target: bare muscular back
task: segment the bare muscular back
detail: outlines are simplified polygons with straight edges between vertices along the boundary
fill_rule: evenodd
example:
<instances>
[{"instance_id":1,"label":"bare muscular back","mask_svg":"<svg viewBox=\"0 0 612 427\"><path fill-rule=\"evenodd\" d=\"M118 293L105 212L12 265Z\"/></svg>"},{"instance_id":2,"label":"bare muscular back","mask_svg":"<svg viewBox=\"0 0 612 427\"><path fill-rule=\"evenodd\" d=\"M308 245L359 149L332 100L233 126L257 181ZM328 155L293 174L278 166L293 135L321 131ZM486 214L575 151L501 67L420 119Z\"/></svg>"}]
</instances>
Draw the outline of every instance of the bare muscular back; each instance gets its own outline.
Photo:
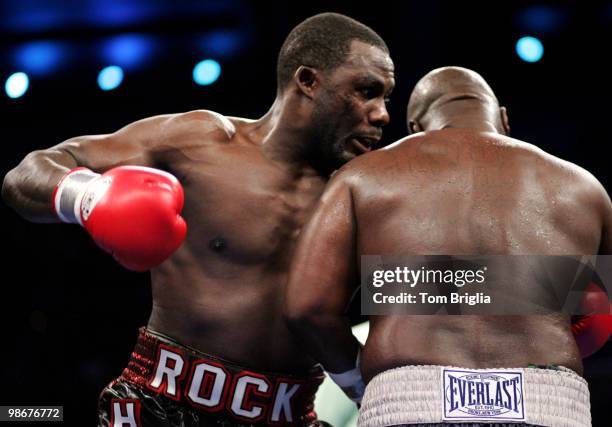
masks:
<instances>
[{"instance_id":1,"label":"bare muscular back","mask_svg":"<svg viewBox=\"0 0 612 427\"><path fill-rule=\"evenodd\" d=\"M354 178L351 188L357 225L357 253L389 255L457 254L516 255L521 254L559 255L598 254L602 227L601 193L593 177L576 166L553 157L530 145L501 135L461 129L446 129L416 135L390 147L357 159L351 168ZM379 316L371 319L370 335L363 356L362 370L367 379L384 370L408 364L436 364L476 368L495 367L521 367L530 364L558 364L582 372L581 360L569 327L569 318L562 316ZM523 289L524 297L529 298L529 289Z\"/></svg>"}]
</instances>

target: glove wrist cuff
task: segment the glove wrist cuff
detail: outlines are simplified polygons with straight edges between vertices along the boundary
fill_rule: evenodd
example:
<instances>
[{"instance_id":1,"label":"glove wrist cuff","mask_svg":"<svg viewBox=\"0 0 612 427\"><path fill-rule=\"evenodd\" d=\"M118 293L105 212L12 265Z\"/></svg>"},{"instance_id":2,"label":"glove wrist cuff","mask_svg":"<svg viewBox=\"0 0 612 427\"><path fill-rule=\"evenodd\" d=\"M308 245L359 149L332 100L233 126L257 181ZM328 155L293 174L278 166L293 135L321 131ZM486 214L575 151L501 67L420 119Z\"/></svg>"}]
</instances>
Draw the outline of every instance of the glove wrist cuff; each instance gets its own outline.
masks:
<instances>
[{"instance_id":1,"label":"glove wrist cuff","mask_svg":"<svg viewBox=\"0 0 612 427\"><path fill-rule=\"evenodd\" d=\"M63 176L57 185L53 193L52 200L53 209L58 217L62 222L79 224L83 225L81 214L81 204L89 184L101 175L83 167L79 167L71 170Z\"/></svg>"},{"instance_id":2,"label":"glove wrist cuff","mask_svg":"<svg viewBox=\"0 0 612 427\"><path fill-rule=\"evenodd\" d=\"M365 384L363 380L360 368L360 355L361 351L359 349L357 356L355 368L349 370L341 373L336 373L326 372L329 376L344 392L351 400L357 403L361 402L365 389Z\"/></svg>"}]
</instances>

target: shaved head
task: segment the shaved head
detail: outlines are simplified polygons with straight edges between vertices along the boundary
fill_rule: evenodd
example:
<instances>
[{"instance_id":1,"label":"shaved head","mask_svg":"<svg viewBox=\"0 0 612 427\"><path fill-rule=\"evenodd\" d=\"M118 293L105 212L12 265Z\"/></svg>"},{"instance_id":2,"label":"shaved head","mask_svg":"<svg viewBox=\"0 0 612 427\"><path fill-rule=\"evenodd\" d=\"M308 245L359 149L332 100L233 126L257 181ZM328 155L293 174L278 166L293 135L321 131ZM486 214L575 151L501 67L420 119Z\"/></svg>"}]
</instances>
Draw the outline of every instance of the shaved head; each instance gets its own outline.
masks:
<instances>
[{"instance_id":1,"label":"shaved head","mask_svg":"<svg viewBox=\"0 0 612 427\"><path fill-rule=\"evenodd\" d=\"M430 119L437 115L449 115L448 104L455 102L463 102L462 106L467 106L469 101L473 107L474 103L480 103L481 110L495 110L499 110L499 103L493 91L481 75L470 69L453 66L449 66L433 70L420 79L413 90L408 105L407 118L409 122L416 123L427 121L426 115ZM455 115L460 115L462 110L455 108L451 112ZM465 113L472 113L473 108L462 108Z\"/></svg>"}]
</instances>

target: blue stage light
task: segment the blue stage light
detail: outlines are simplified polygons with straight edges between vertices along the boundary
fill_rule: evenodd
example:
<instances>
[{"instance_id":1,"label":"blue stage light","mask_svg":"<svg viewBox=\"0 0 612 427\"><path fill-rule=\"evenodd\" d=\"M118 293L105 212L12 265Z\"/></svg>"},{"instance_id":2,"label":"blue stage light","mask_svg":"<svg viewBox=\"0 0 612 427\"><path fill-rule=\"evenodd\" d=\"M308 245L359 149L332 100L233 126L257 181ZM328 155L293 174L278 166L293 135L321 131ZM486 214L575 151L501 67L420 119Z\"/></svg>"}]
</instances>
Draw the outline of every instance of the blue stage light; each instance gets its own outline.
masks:
<instances>
[{"instance_id":1,"label":"blue stage light","mask_svg":"<svg viewBox=\"0 0 612 427\"><path fill-rule=\"evenodd\" d=\"M60 43L49 41L32 41L17 47L14 51L13 58L16 67L20 68L26 72L36 76L44 75L53 71L60 66L62 57L66 56L67 50L65 46Z\"/></svg>"},{"instance_id":2,"label":"blue stage light","mask_svg":"<svg viewBox=\"0 0 612 427\"><path fill-rule=\"evenodd\" d=\"M148 37L137 34L126 34L110 38L105 41L102 47L102 55L105 62L116 64L126 69L134 69L143 64L152 53L152 40Z\"/></svg>"},{"instance_id":3,"label":"blue stage light","mask_svg":"<svg viewBox=\"0 0 612 427\"><path fill-rule=\"evenodd\" d=\"M10 2L8 1L2 2L2 27L17 33L39 33L57 28L60 28L68 23L68 14L57 1L53 2L37 0L22 0Z\"/></svg>"},{"instance_id":4,"label":"blue stage light","mask_svg":"<svg viewBox=\"0 0 612 427\"><path fill-rule=\"evenodd\" d=\"M211 31L199 36L197 43L199 49L204 55L208 55L220 58L229 58L238 54L246 42L246 37L244 33L240 31L232 29L221 29Z\"/></svg>"},{"instance_id":5,"label":"blue stage light","mask_svg":"<svg viewBox=\"0 0 612 427\"><path fill-rule=\"evenodd\" d=\"M560 7L542 4L537 4L525 8L517 13L515 17L515 24L524 31L529 32L536 32L539 34L552 34L558 31L564 25L568 18L567 11Z\"/></svg>"},{"instance_id":6,"label":"blue stage light","mask_svg":"<svg viewBox=\"0 0 612 427\"><path fill-rule=\"evenodd\" d=\"M29 79L26 73L22 72L17 72L9 76L5 84L5 90L7 94L10 98L18 98L24 95L27 90L29 86Z\"/></svg>"},{"instance_id":7,"label":"blue stage light","mask_svg":"<svg viewBox=\"0 0 612 427\"><path fill-rule=\"evenodd\" d=\"M220 64L216 61L211 59L207 59L200 62L194 67L193 72L193 78L195 82L199 85L209 85L213 83L217 80L221 73L221 68Z\"/></svg>"},{"instance_id":8,"label":"blue stage light","mask_svg":"<svg viewBox=\"0 0 612 427\"><path fill-rule=\"evenodd\" d=\"M162 16L164 1L122 0L106 0L102 1L96 0L89 0L82 6L80 6L81 12L90 23L96 26L105 27L120 27L145 21L148 19Z\"/></svg>"},{"instance_id":9,"label":"blue stage light","mask_svg":"<svg viewBox=\"0 0 612 427\"><path fill-rule=\"evenodd\" d=\"M123 70L118 66L112 65L114 66L108 66L101 70L98 76L98 84L102 90L108 91L116 88L122 83L124 75Z\"/></svg>"},{"instance_id":10,"label":"blue stage light","mask_svg":"<svg viewBox=\"0 0 612 427\"><path fill-rule=\"evenodd\" d=\"M516 46L516 51L518 55L523 61L530 62L535 62L539 61L542 57L544 52L544 48L542 43L537 38L528 36L529 37L523 37L518 40Z\"/></svg>"}]
</instances>

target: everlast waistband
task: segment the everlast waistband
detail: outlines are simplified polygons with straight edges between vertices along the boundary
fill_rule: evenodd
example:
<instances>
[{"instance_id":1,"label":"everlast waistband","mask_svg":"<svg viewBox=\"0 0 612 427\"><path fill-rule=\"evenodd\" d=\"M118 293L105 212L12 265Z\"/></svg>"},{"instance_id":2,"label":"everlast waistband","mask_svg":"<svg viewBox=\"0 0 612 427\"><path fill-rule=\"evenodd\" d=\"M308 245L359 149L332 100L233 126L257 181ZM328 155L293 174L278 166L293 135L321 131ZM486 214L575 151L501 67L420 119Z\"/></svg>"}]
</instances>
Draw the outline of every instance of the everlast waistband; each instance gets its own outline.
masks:
<instances>
[{"instance_id":1,"label":"everlast waistband","mask_svg":"<svg viewBox=\"0 0 612 427\"><path fill-rule=\"evenodd\" d=\"M377 427L410 424L467 423L514 423L561 427L587 427L591 425L589 393L586 381L569 369L561 367L556 369L518 368L472 369L437 366L406 366L383 372L375 376L366 387L359 418L359 427Z\"/></svg>"}]
</instances>

